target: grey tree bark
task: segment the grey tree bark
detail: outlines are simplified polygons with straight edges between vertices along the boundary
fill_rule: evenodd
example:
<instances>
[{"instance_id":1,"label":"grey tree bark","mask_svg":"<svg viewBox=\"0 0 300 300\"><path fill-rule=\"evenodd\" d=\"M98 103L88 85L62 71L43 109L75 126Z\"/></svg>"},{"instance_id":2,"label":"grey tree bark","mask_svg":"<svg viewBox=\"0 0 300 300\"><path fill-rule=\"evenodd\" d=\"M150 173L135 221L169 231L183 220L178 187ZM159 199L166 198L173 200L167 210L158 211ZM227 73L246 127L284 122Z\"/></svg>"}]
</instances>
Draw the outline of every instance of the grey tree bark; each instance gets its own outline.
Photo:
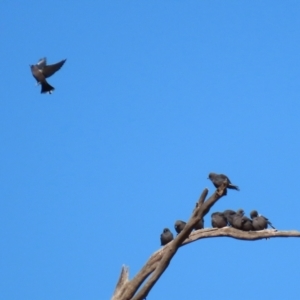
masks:
<instances>
[{"instance_id":1,"label":"grey tree bark","mask_svg":"<svg viewBox=\"0 0 300 300\"><path fill-rule=\"evenodd\" d=\"M162 248L152 254L150 258L138 273L132 280L129 280L129 270L127 266L122 266L121 273L113 295L111 300L141 300L145 299L155 284L166 269L179 248L188 244L204 238L221 237L229 237L242 240L258 240L267 238L284 237L300 237L300 232L295 230L289 231L266 230L258 231L253 231L247 232L235 229L231 227L217 228L211 228L203 229L192 232L195 226L209 211L212 206L222 197L226 194L227 181L220 187L205 201L208 193L208 189L204 189L189 220L184 228L175 238L175 239Z\"/></svg>"}]
</instances>

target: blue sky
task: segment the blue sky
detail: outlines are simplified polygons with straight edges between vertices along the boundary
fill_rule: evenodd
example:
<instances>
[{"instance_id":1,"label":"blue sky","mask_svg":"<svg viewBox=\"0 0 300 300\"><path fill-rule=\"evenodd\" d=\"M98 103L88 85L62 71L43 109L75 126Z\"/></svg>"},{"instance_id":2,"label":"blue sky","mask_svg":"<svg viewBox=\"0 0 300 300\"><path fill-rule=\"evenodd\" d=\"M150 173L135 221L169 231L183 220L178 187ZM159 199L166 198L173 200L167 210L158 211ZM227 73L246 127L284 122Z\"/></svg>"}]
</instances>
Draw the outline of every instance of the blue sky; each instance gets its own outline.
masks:
<instances>
[{"instance_id":1,"label":"blue sky","mask_svg":"<svg viewBox=\"0 0 300 300\"><path fill-rule=\"evenodd\" d=\"M132 277L160 246L159 236L165 226L173 230L176 219L188 220L200 193L207 186L211 193L215 190L207 177L209 172L226 173L241 192L231 191L211 211L243 208L248 214L253 208L266 215L279 230L300 229L298 213L300 206L297 192L299 163L300 66L299 19L300 3L296 1L53 1L11 1L0 2L1 49L1 108L0 115L1 137L0 288L1 299L110 299L123 264L129 265ZM253 299L299 299L299 241L294 238L245 242L224 237L194 242L180 250L147 299ZM52 95L41 95L28 66L45 56L50 64L67 58L66 65L48 81L56 88ZM210 214L205 217L205 226L210 227Z\"/></svg>"}]
</instances>

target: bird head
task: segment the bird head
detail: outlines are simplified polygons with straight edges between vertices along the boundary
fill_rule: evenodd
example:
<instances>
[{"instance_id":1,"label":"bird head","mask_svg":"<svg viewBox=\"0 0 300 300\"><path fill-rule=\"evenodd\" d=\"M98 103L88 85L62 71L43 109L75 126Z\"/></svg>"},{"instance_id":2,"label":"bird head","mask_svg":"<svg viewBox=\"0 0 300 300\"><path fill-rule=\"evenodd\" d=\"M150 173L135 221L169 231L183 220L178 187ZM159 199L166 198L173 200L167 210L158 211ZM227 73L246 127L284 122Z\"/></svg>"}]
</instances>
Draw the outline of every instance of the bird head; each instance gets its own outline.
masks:
<instances>
[{"instance_id":1,"label":"bird head","mask_svg":"<svg viewBox=\"0 0 300 300\"><path fill-rule=\"evenodd\" d=\"M242 209L238 209L236 213L237 214L239 215L244 216L244 210Z\"/></svg>"},{"instance_id":2,"label":"bird head","mask_svg":"<svg viewBox=\"0 0 300 300\"><path fill-rule=\"evenodd\" d=\"M254 211L251 211L250 215L251 219L252 219L258 216L258 212L256 210L252 210Z\"/></svg>"},{"instance_id":3,"label":"bird head","mask_svg":"<svg viewBox=\"0 0 300 300\"><path fill-rule=\"evenodd\" d=\"M206 179L211 179L212 181L213 176L214 178L215 173L209 173L208 178Z\"/></svg>"}]
</instances>

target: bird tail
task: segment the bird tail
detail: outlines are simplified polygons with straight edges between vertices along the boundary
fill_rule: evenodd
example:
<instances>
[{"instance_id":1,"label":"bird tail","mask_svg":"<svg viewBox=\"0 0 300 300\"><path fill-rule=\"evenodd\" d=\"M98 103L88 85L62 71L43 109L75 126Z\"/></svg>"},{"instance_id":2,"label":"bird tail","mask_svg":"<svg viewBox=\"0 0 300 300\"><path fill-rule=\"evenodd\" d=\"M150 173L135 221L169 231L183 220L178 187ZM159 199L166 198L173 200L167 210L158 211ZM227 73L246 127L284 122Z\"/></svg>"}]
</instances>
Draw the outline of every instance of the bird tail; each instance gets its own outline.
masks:
<instances>
[{"instance_id":1,"label":"bird tail","mask_svg":"<svg viewBox=\"0 0 300 300\"><path fill-rule=\"evenodd\" d=\"M238 191L240 190L238 186L232 184L228 184L227 188L232 189L234 189Z\"/></svg>"},{"instance_id":2,"label":"bird tail","mask_svg":"<svg viewBox=\"0 0 300 300\"><path fill-rule=\"evenodd\" d=\"M276 229L269 220L268 222L268 226L269 225L274 229Z\"/></svg>"},{"instance_id":3,"label":"bird tail","mask_svg":"<svg viewBox=\"0 0 300 300\"><path fill-rule=\"evenodd\" d=\"M49 92L50 95L53 90L54 90L54 86L53 88L45 79L42 83L41 81L41 93L45 93Z\"/></svg>"}]
</instances>

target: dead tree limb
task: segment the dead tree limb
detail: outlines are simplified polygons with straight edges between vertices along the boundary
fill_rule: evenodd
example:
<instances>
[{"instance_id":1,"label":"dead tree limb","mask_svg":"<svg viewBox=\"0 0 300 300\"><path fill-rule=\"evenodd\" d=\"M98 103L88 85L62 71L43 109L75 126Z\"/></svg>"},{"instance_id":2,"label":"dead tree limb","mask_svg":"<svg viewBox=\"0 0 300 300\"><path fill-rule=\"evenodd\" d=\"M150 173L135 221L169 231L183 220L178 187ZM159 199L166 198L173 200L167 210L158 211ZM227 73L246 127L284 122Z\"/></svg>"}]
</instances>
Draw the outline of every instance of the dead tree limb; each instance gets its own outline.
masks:
<instances>
[{"instance_id":1,"label":"dead tree limb","mask_svg":"<svg viewBox=\"0 0 300 300\"><path fill-rule=\"evenodd\" d=\"M300 232L296 231L286 231L266 230L249 232L238 230L232 227L216 228L208 228L199 230L192 232L195 226L209 211L212 206L222 197L227 193L226 189L227 183L225 182L222 186L218 188L212 196L206 201L205 200L208 193L208 189L204 189L189 220L182 231L177 235L175 239L159 250L154 253L134 278L130 282L128 268L123 265L121 272L112 300L141 300L145 299L152 288L166 269L179 248L200 239L216 237L229 237L241 240L246 240L250 241L268 238L283 237L300 237Z\"/></svg>"}]
</instances>

